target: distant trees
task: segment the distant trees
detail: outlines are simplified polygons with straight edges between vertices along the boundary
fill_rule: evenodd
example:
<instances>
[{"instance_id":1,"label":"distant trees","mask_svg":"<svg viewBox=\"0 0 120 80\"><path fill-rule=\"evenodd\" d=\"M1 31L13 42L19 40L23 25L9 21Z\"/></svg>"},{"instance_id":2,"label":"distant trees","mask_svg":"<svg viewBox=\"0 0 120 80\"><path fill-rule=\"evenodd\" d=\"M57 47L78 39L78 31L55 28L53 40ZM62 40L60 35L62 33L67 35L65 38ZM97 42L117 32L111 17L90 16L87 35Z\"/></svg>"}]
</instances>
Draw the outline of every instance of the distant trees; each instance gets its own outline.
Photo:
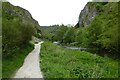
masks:
<instances>
[{"instance_id":1,"label":"distant trees","mask_svg":"<svg viewBox=\"0 0 120 80\"><path fill-rule=\"evenodd\" d=\"M105 20L114 16L108 16L108 17L103 15L102 17L100 16L95 17L94 19L88 26L84 27L68 27L63 25L59 27L58 28L54 33L54 35L52 37L52 41L57 41L65 45L69 45L76 46L84 47L89 49L93 52L97 53L103 51L110 53L114 53L118 52L118 44L117 46L118 42L118 37L119 35L117 29L118 29L117 26L119 26L115 23L118 22L116 18L115 18L112 20L107 20L107 21Z\"/></svg>"},{"instance_id":2,"label":"distant trees","mask_svg":"<svg viewBox=\"0 0 120 80\"><path fill-rule=\"evenodd\" d=\"M63 37L63 42L66 43L71 43L75 41L75 35L74 28L69 28L66 32Z\"/></svg>"},{"instance_id":3,"label":"distant trees","mask_svg":"<svg viewBox=\"0 0 120 80\"><path fill-rule=\"evenodd\" d=\"M105 53L103 52L108 53L117 54L119 52L118 49L119 40L118 39L119 34L118 33L118 23L117 25L118 20L116 16L117 15L119 14L111 14L109 15L100 15L95 17L88 26L84 27L68 27L63 25L58 28L55 32L52 38L52 41L58 41L63 44L68 45L84 47L89 49L93 52L98 53L98 52ZM75 25L78 26L78 25L79 24ZM112 20L109 20L110 19Z\"/></svg>"},{"instance_id":4,"label":"distant trees","mask_svg":"<svg viewBox=\"0 0 120 80\"><path fill-rule=\"evenodd\" d=\"M71 44L69 43L75 42L75 28L71 27L73 26L66 25L68 26L63 25L59 25L58 29L55 31L53 36L52 37L52 41L57 41L61 43L67 44L67 43Z\"/></svg>"},{"instance_id":5,"label":"distant trees","mask_svg":"<svg viewBox=\"0 0 120 80\"><path fill-rule=\"evenodd\" d=\"M55 41L60 41L62 44L63 40L63 37L67 30L68 29L67 26L61 25L57 30L55 33L54 38Z\"/></svg>"},{"instance_id":6,"label":"distant trees","mask_svg":"<svg viewBox=\"0 0 120 80\"><path fill-rule=\"evenodd\" d=\"M69 25L67 26L62 25L57 28L53 36L52 37L52 41L58 41L63 44L68 45L68 44L74 46L78 46L87 48L93 50L93 52L98 53L96 52L105 53L103 52L108 53L117 54L119 52L118 47L120 40L117 38L119 38L118 29L118 7L117 3L112 4L110 4L107 2L103 2L101 3L92 4L91 2L92 7L96 8L98 13L97 14L94 18L90 23L88 26L85 26L79 25L79 23L76 24L75 27L70 26L69 28ZM109 14L109 15L107 14L108 12ZM108 4L110 5L107 5ZM111 8L110 6L111 5Z\"/></svg>"}]
</instances>

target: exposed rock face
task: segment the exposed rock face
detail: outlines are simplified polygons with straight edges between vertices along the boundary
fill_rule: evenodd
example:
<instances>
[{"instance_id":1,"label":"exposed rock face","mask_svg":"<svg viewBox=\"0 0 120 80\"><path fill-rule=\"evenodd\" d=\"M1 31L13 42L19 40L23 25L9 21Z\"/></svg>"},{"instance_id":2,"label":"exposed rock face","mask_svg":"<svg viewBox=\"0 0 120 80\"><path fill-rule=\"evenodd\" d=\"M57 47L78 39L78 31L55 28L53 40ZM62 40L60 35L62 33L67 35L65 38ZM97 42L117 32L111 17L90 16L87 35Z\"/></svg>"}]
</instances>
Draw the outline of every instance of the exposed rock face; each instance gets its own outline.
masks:
<instances>
[{"instance_id":1,"label":"exposed rock face","mask_svg":"<svg viewBox=\"0 0 120 80\"><path fill-rule=\"evenodd\" d=\"M4 2L3 1L2 6L3 4L2 9L4 13L2 14L6 14L3 16L10 15L11 15L14 21L15 20L19 19L23 22L21 23L31 23L37 28L41 27L40 26L36 20L34 19L33 18L31 14L29 13L30 12L18 6L15 6L11 4L8 2Z\"/></svg>"},{"instance_id":2,"label":"exposed rock face","mask_svg":"<svg viewBox=\"0 0 120 80\"><path fill-rule=\"evenodd\" d=\"M89 3L91 2L87 3L87 4L83 10L81 12L79 16L79 23L78 21L79 25L79 26L83 26L83 27L88 25L93 18L97 15L97 11L95 7L92 7L92 4L94 3Z\"/></svg>"},{"instance_id":3,"label":"exposed rock face","mask_svg":"<svg viewBox=\"0 0 120 80\"><path fill-rule=\"evenodd\" d=\"M100 12L103 12L103 10L101 6L103 6L107 4L109 2L97 2L99 3L95 2L88 2L84 8L81 12L79 16L79 21L78 22L79 26L86 27L88 24L89 26L89 24L95 17L95 16L99 15Z\"/></svg>"}]
</instances>

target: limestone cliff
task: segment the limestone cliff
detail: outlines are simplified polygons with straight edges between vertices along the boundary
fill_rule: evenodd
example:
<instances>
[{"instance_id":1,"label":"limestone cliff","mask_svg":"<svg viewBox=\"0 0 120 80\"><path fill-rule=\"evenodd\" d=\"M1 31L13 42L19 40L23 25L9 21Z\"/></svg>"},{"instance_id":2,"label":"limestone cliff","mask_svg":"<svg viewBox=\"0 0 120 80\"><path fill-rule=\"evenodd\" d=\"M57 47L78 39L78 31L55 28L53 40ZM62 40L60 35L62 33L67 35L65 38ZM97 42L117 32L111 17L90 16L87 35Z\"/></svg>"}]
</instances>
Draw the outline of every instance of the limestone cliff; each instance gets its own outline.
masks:
<instances>
[{"instance_id":1,"label":"limestone cliff","mask_svg":"<svg viewBox=\"0 0 120 80\"><path fill-rule=\"evenodd\" d=\"M105 5L108 3L106 2L97 3L95 2L88 2L84 8L81 12L79 16L79 21L78 22L79 26L85 27L86 26L92 21L90 20L93 20L95 16L99 14L101 11L102 13L102 10L101 5Z\"/></svg>"},{"instance_id":2,"label":"limestone cliff","mask_svg":"<svg viewBox=\"0 0 120 80\"><path fill-rule=\"evenodd\" d=\"M3 2L2 5L2 11L4 15L3 16L3 17L6 16L4 17L9 16L6 18L11 18L9 19L13 18L13 20L19 19L19 21L20 19L22 23L31 23L38 29L40 26L36 20L34 19L33 18L31 14L29 13L30 12L18 6L15 6L11 4L8 2Z\"/></svg>"}]
</instances>

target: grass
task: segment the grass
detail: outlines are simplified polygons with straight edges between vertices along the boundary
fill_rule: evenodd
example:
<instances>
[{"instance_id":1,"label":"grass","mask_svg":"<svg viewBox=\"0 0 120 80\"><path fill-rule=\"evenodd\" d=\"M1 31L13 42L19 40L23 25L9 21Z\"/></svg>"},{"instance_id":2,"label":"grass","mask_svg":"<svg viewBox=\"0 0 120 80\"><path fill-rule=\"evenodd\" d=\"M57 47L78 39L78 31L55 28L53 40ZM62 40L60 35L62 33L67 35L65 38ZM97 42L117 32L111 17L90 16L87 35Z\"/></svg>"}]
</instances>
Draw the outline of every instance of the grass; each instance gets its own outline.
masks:
<instances>
[{"instance_id":1,"label":"grass","mask_svg":"<svg viewBox=\"0 0 120 80\"><path fill-rule=\"evenodd\" d=\"M116 60L111 59L106 56L104 57L99 56L95 54L92 54L88 52L75 50L66 49L59 46L51 43L49 42L44 42L42 45L40 57L41 59L40 61L41 65L41 69L45 78L118 78L118 61Z\"/></svg>"},{"instance_id":2,"label":"grass","mask_svg":"<svg viewBox=\"0 0 120 80\"><path fill-rule=\"evenodd\" d=\"M15 50L15 55L11 57L5 58L3 58L2 63L2 78L10 78L14 76L17 70L21 67L23 63L25 58L28 54L30 52L33 50L33 45L27 45L25 48L21 49L15 49L14 52Z\"/></svg>"}]
</instances>

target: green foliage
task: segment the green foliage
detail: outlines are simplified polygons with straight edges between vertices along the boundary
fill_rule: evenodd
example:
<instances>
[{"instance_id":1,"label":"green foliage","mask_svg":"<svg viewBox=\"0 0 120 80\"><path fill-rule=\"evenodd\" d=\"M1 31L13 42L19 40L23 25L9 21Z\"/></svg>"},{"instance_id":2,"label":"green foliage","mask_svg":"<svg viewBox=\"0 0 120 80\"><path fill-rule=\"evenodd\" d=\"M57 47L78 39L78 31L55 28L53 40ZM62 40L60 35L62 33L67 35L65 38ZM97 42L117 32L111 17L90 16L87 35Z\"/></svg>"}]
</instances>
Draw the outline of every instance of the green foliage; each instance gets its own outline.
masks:
<instances>
[{"instance_id":1,"label":"green foliage","mask_svg":"<svg viewBox=\"0 0 120 80\"><path fill-rule=\"evenodd\" d=\"M95 54L92 54L88 52L82 51L72 50L63 48L57 45L53 44L49 42L45 42L42 44L40 58L41 58L40 62L41 62L40 64L42 72L43 72L44 78L118 78L118 61L116 60L111 59L107 57L101 57Z\"/></svg>"},{"instance_id":2,"label":"green foliage","mask_svg":"<svg viewBox=\"0 0 120 80\"><path fill-rule=\"evenodd\" d=\"M61 25L60 28L58 28L55 34L54 39L56 41L60 41L62 44L63 40L63 37L67 30L68 29L67 26Z\"/></svg>"},{"instance_id":3,"label":"green foliage","mask_svg":"<svg viewBox=\"0 0 120 80\"><path fill-rule=\"evenodd\" d=\"M23 24L18 20L19 21L8 20L5 18L3 18L3 25L2 30L3 28L2 32L3 36L2 40L3 38L3 45L2 43L3 47L3 56L5 56L9 54L10 56L11 54L10 55L11 52L9 51L17 47L22 47L27 44L28 44L31 39L32 35L34 35L35 31L35 29L32 25L27 23L28 24Z\"/></svg>"},{"instance_id":4,"label":"green foliage","mask_svg":"<svg viewBox=\"0 0 120 80\"><path fill-rule=\"evenodd\" d=\"M2 78L9 78L13 77L16 72L23 64L25 58L28 54L28 53L32 51L34 47L34 45L28 44L28 45L21 49L19 48L15 48L14 51L11 52L12 56L13 57L7 57L7 59L5 58L2 59Z\"/></svg>"},{"instance_id":5,"label":"green foliage","mask_svg":"<svg viewBox=\"0 0 120 80\"><path fill-rule=\"evenodd\" d=\"M116 3L111 3L107 5L106 6L106 10L108 8L109 9L108 13L110 14L108 15L102 15L97 17L100 18L102 22L103 26L101 27L103 27L102 32L99 37L98 42L99 43L101 43L99 44L103 46L101 47L108 49L108 50L113 52L114 53L118 53L117 49L118 45L117 47L118 41L118 9L117 11L118 7L118 4ZM112 8L108 7L111 5ZM116 6L114 5L112 4L116 4Z\"/></svg>"},{"instance_id":6,"label":"green foliage","mask_svg":"<svg viewBox=\"0 0 120 80\"><path fill-rule=\"evenodd\" d=\"M44 39L46 39L50 41L53 41L54 37L54 35L57 30L60 26L58 25L53 25L51 26L40 26L41 32L41 37Z\"/></svg>"},{"instance_id":7,"label":"green foliage","mask_svg":"<svg viewBox=\"0 0 120 80\"><path fill-rule=\"evenodd\" d=\"M23 47L27 45L31 39L34 34L36 34L36 30L34 22L31 22L23 20L23 16L18 16L17 12L14 12L18 10L18 11L23 12L21 8L17 8L13 6L7 2L4 2L2 8L3 6L3 12L1 13L3 13L2 17L3 15L2 22L2 35L3 45L2 43L3 51L3 57L6 57L11 55L12 57L12 53L14 49Z\"/></svg>"},{"instance_id":8,"label":"green foliage","mask_svg":"<svg viewBox=\"0 0 120 80\"><path fill-rule=\"evenodd\" d=\"M34 37L41 38L42 37L40 33L38 33L34 35L36 36Z\"/></svg>"},{"instance_id":9,"label":"green foliage","mask_svg":"<svg viewBox=\"0 0 120 80\"><path fill-rule=\"evenodd\" d=\"M84 35L82 28L81 28L77 31L76 38L76 42L79 42L77 43L82 44L83 40L82 41L83 37L83 33Z\"/></svg>"},{"instance_id":10,"label":"green foliage","mask_svg":"<svg viewBox=\"0 0 120 80\"><path fill-rule=\"evenodd\" d=\"M22 44L28 43L31 39L32 35L35 35L36 30L34 26L35 25L33 25L29 23L29 25L27 22L26 24L22 24L20 28L22 38L21 41Z\"/></svg>"},{"instance_id":11,"label":"green foliage","mask_svg":"<svg viewBox=\"0 0 120 80\"><path fill-rule=\"evenodd\" d=\"M89 38L88 46L91 47L95 47L93 46L97 47L96 40L97 42L98 38L102 31L102 22L98 19L94 19L91 23L87 28L88 33L87 34L88 40Z\"/></svg>"},{"instance_id":12,"label":"green foliage","mask_svg":"<svg viewBox=\"0 0 120 80\"><path fill-rule=\"evenodd\" d=\"M75 41L78 42L78 46L84 47L88 47L89 40L88 35L88 30L84 28L81 27L77 29L79 30L75 33L77 33L76 36Z\"/></svg>"},{"instance_id":13,"label":"green foliage","mask_svg":"<svg viewBox=\"0 0 120 80\"><path fill-rule=\"evenodd\" d=\"M93 49L94 53L101 53L102 50L103 54L105 53L103 52L110 54L108 53L117 54L119 52L118 47L119 42L120 42L118 38L119 34L118 33L118 3L99 2L97 3L88 3L90 10L94 9L93 8L97 10L97 17L96 15L92 21L91 21L89 25L85 27L81 26L78 26L79 23L78 22L75 26L75 28L72 28L68 27L68 30L63 27L62 26L57 29L56 30L54 34L52 35L51 35L50 39L52 36L52 41L58 41L64 44L68 44L69 43L71 45L85 47L91 49ZM49 35L51 34L49 33L48 33Z\"/></svg>"},{"instance_id":14,"label":"green foliage","mask_svg":"<svg viewBox=\"0 0 120 80\"><path fill-rule=\"evenodd\" d=\"M95 48L100 50L97 51L106 51L106 53L111 53L113 54L111 55L116 54L119 52L118 49L118 42L119 44L118 35L119 37L118 30L118 3L107 3L109 4L100 3L92 4L91 2L91 5L98 9L98 15L96 16L95 17L90 23L88 26L81 28L83 27L78 28L78 31L76 37L76 42L78 42L80 46L82 46L95 49ZM99 10L102 10L102 12L100 11L99 13Z\"/></svg>"},{"instance_id":15,"label":"green foliage","mask_svg":"<svg viewBox=\"0 0 120 80\"><path fill-rule=\"evenodd\" d=\"M66 43L71 43L75 41L75 33L73 28L69 28L66 32L63 37L63 42Z\"/></svg>"},{"instance_id":16,"label":"green foliage","mask_svg":"<svg viewBox=\"0 0 120 80\"><path fill-rule=\"evenodd\" d=\"M16 7L7 2L3 2L2 5L2 64L3 62L2 67L2 77L5 78L9 78L13 76L14 76L15 72L20 68L23 63L24 59L29 52L33 49L33 45L32 45L28 42L31 40L32 36L34 36L35 35L37 31L36 24L35 25L34 21L29 14L26 13L30 13L25 10L19 7Z\"/></svg>"}]
</instances>

